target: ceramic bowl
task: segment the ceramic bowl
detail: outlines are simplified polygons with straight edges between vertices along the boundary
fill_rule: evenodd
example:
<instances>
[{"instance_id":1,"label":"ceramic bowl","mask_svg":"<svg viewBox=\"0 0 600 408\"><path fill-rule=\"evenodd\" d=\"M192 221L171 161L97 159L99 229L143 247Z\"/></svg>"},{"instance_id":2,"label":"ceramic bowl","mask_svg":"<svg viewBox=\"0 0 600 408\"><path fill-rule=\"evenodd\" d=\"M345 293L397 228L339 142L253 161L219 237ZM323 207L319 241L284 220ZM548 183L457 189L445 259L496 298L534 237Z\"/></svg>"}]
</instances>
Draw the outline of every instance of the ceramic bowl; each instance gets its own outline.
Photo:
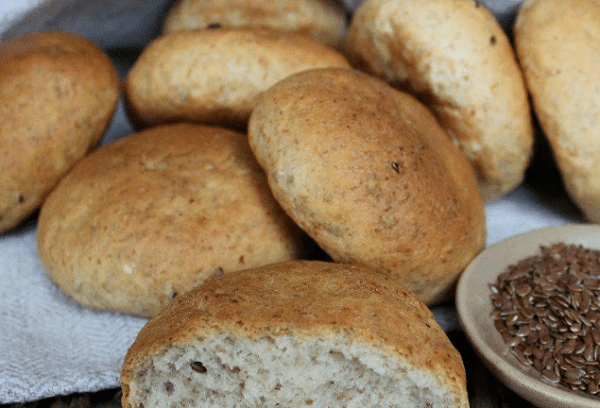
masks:
<instances>
[{"instance_id":1,"label":"ceramic bowl","mask_svg":"<svg viewBox=\"0 0 600 408\"><path fill-rule=\"evenodd\" d=\"M489 285L495 283L499 274L505 271L509 265L514 265L523 259L540 253L540 245L548 246L560 242L579 245L593 249L600 249L600 225L584 224L577 224L533 230L504 240L487 248L466 268L457 285L456 304L459 321L474 350L491 372L511 390L538 407L600 408L600 396L588 396L587 394L571 391L565 387L548 382L533 368L518 361L495 328L493 319L489 316L493 309Z\"/></svg>"}]
</instances>

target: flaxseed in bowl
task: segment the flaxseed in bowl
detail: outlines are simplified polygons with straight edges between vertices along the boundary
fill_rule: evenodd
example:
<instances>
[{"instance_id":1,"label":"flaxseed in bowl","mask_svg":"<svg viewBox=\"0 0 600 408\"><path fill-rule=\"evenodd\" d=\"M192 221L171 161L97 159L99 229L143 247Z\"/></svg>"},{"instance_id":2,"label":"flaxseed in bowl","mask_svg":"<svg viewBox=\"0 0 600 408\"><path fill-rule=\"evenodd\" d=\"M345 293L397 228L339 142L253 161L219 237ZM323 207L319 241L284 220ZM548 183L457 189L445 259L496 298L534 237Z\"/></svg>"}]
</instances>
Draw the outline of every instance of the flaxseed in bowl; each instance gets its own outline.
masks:
<instances>
[{"instance_id":1,"label":"flaxseed in bowl","mask_svg":"<svg viewBox=\"0 0 600 408\"><path fill-rule=\"evenodd\" d=\"M600 225L580 224L534 230L507 239L487 248L466 268L459 281L456 294L456 304L460 322L475 351L489 369L513 391L537 406L546 407L600 408Z\"/></svg>"}]
</instances>

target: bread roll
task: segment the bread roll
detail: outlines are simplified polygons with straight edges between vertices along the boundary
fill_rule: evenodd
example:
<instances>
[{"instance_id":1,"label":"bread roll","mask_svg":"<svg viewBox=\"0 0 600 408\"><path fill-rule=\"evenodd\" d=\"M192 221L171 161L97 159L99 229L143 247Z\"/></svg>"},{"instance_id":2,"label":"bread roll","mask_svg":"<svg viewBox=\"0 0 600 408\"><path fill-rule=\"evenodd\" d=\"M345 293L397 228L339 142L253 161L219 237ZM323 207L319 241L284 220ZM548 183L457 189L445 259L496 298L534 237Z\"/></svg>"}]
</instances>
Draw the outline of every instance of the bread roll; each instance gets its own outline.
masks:
<instances>
[{"instance_id":1,"label":"bread roll","mask_svg":"<svg viewBox=\"0 0 600 408\"><path fill-rule=\"evenodd\" d=\"M98 144L110 122L116 108L120 92L118 75L112 61L97 45L77 35L59 32L40 32L20 36L0 44L0 187L0 233L10 230L36 211L55 184L73 165Z\"/></svg>"},{"instance_id":2,"label":"bread roll","mask_svg":"<svg viewBox=\"0 0 600 408\"><path fill-rule=\"evenodd\" d=\"M41 209L37 232L38 253L50 276L63 291L81 304L91 308L151 317L178 295L197 285L208 277L273 262L294 259L305 255L307 247L302 232L286 215L271 195L265 175L250 151L245 134L222 128L180 123L151 128L103 146L77 164L51 193Z\"/></svg>"},{"instance_id":3,"label":"bread roll","mask_svg":"<svg viewBox=\"0 0 600 408\"><path fill-rule=\"evenodd\" d=\"M532 155L534 138L531 114L525 83L508 38L495 18L480 2L471 0L365 0L354 13L346 39L346 50L353 65L415 95L430 108L455 145L468 157L476 172L481 193L485 201L495 200L521 184Z\"/></svg>"},{"instance_id":4,"label":"bread roll","mask_svg":"<svg viewBox=\"0 0 600 408\"><path fill-rule=\"evenodd\" d=\"M419 407L468 407L465 374L460 355L425 306L395 279L357 266L311 261L298 261L270 265L209 280L199 287L181 296L142 329L126 356L121 375L123 408L185 406L236 407Z\"/></svg>"},{"instance_id":5,"label":"bread roll","mask_svg":"<svg viewBox=\"0 0 600 408\"><path fill-rule=\"evenodd\" d=\"M600 175L598 171L598 160L600 153L600 2L592 0L549 0L545 1L526 1L521 6L514 27L515 46L525 75L537 117L551 148L568 193L590 221L600 224Z\"/></svg>"},{"instance_id":6,"label":"bread roll","mask_svg":"<svg viewBox=\"0 0 600 408\"><path fill-rule=\"evenodd\" d=\"M124 91L130 117L139 127L181 120L241 128L245 127L251 111L260 93L284 77L295 72L316 67L333 66L350 67L343 55L326 44L298 34L280 33L257 29L209 29L168 33L149 44L129 72L124 84Z\"/></svg>"},{"instance_id":7,"label":"bread roll","mask_svg":"<svg viewBox=\"0 0 600 408\"><path fill-rule=\"evenodd\" d=\"M297 73L284 79L264 93L251 116L248 131L251 148L265 171L273 194L284 209L336 262L361 264L394 276L427 303L434 304L451 296L454 284L462 270L484 246L486 236L484 210L473 170L464 155L454 146L428 109L408 94L395 90L376 78L350 69L324 68Z\"/></svg>"},{"instance_id":8,"label":"bread roll","mask_svg":"<svg viewBox=\"0 0 600 408\"><path fill-rule=\"evenodd\" d=\"M347 16L341 3L335 0L281 0L275 1L265 0L179 0L172 4L164 21L163 28L164 33L176 31L204 29L217 26L224 28L241 28L245 27L262 28L304 34L334 46L339 45L345 33Z\"/></svg>"}]
</instances>

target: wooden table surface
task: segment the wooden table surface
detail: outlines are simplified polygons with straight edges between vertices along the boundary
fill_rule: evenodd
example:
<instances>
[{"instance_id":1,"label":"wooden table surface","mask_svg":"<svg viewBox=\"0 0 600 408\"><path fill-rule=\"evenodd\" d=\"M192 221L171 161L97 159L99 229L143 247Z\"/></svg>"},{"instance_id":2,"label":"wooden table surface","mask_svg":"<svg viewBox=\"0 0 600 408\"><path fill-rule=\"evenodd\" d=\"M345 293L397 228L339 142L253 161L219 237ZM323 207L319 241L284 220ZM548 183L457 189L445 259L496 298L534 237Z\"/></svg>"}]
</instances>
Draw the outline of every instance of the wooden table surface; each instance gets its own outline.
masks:
<instances>
[{"instance_id":1,"label":"wooden table surface","mask_svg":"<svg viewBox=\"0 0 600 408\"><path fill-rule=\"evenodd\" d=\"M521 398L510 390L500 382L496 378L483 364L480 359L476 356L463 332L454 332L449 334L450 339L461 353L467 374L467 386L469 394L470 408L532 408L536 406Z\"/></svg>"},{"instance_id":2,"label":"wooden table surface","mask_svg":"<svg viewBox=\"0 0 600 408\"><path fill-rule=\"evenodd\" d=\"M456 331L449 334L451 340L462 354L467 374L470 408L531 408L536 407L522 399L508 389L491 374L474 353L463 332ZM112 389L96 393L84 394L78 394L48 399L40 401L21 404L0 405L1 408L120 408L120 389Z\"/></svg>"}]
</instances>

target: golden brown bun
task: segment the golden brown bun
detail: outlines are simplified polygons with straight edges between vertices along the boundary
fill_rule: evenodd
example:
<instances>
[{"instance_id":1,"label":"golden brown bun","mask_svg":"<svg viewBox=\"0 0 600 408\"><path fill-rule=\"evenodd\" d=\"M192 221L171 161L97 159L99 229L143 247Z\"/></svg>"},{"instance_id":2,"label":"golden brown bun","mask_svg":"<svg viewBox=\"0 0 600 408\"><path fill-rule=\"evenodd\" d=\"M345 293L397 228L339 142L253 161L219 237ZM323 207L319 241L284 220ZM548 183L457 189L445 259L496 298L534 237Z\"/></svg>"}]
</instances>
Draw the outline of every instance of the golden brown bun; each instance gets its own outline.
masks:
<instances>
[{"instance_id":1,"label":"golden brown bun","mask_svg":"<svg viewBox=\"0 0 600 408\"><path fill-rule=\"evenodd\" d=\"M0 233L8 231L37 210L48 193L62 176L80 159L98 143L110 122L117 105L119 94L119 78L112 62L99 47L87 40L76 35L58 32L41 32L22 36L0 43L0 187Z\"/></svg>"},{"instance_id":2,"label":"golden brown bun","mask_svg":"<svg viewBox=\"0 0 600 408\"><path fill-rule=\"evenodd\" d=\"M366 0L354 13L346 40L346 49L350 60L356 66L414 94L431 109L454 143L469 159L475 169L484 202L498 198L517 187L522 181L532 155L534 138L531 113L524 81L509 40L492 14L483 6L472 0Z\"/></svg>"},{"instance_id":3,"label":"golden brown bun","mask_svg":"<svg viewBox=\"0 0 600 408\"><path fill-rule=\"evenodd\" d=\"M527 1L521 5L514 27L515 44L520 63L524 71L536 115L551 147L568 192L590 221L600 224L600 177L598 161L600 154L600 2L591 0L549 0L545 1Z\"/></svg>"},{"instance_id":4,"label":"golden brown bun","mask_svg":"<svg viewBox=\"0 0 600 408\"><path fill-rule=\"evenodd\" d=\"M147 46L128 74L124 86L126 101L132 120L144 126L182 120L243 128L260 93L284 77L295 72L316 67L333 66L349 67L349 63L342 54L325 44L304 36L288 33L277 33L266 30L252 29L208 29L206 30L176 32L163 35Z\"/></svg>"},{"instance_id":5,"label":"golden brown bun","mask_svg":"<svg viewBox=\"0 0 600 408\"><path fill-rule=\"evenodd\" d=\"M203 29L216 26L223 28L238 28L247 27L271 29L280 31L293 32L307 35L334 46L339 45L345 33L347 16L345 11L340 2L333 0L226 0L178 0L170 8L163 25L163 32Z\"/></svg>"},{"instance_id":6,"label":"golden brown bun","mask_svg":"<svg viewBox=\"0 0 600 408\"><path fill-rule=\"evenodd\" d=\"M464 268L484 246L486 234L483 204L477 188L474 172L464 155L455 147L429 111L413 97L392 88L374 77L353 70L329 68L302 72L286 78L264 93L251 116L248 131L251 148L267 174L272 192L287 213L337 262L361 264L397 277L427 303L436 303L451 296L455 282Z\"/></svg>"},{"instance_id":7,"label":"golden brown bun","mask_svg":"<svg viewBox=\"0 0 600 408\"><path fill-rule=\"evenodd\" d=\"M270 193L264 173L255 161L244 134L222 128L180 123L151 128L101 147L76 165L51 193L41 209L37 233L38 253L50 276L64 292L85 306L149 317L154 315L177 295L189 290L208 277L266 263L291 259L301 256L304 250L303 234L284 213Z\"/></svg>"},{"instance_id":8,"label":"golden brown bun","mask_svg":"<svg viewBox=\"0 0 600 408\"><path fill-rule=\"evenodd\" d=\"M339 408L349 406L372 407L468 407L465 373L460 355L425 305L393 278L358 266L312 261L296 261L269 265L209 280L199 287L181 296L142 329L126 356L121 375L123 408L159 406L187 406L201 398L204 405L230 408L244 406L274 407L279 406L296 407L307 406Z\"/></svg>"}]
</instances>

